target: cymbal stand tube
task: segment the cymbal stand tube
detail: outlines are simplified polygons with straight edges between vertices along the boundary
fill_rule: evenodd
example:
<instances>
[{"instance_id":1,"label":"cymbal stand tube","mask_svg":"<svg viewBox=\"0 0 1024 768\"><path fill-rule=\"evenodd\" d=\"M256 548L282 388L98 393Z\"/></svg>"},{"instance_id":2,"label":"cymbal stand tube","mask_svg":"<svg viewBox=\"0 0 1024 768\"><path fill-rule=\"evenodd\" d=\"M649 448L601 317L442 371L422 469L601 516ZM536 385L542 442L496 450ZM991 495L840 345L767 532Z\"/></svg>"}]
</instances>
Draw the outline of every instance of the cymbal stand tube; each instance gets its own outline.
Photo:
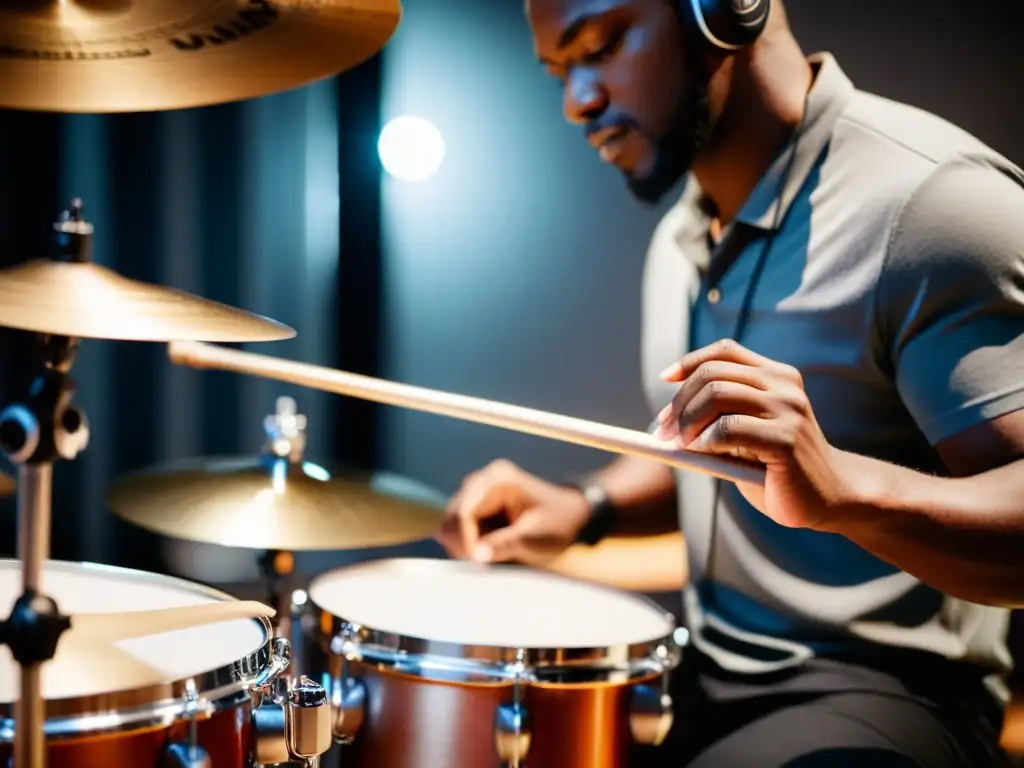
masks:
<instances>
[{"instance_id":1,"label":"cymbal stand tube","mask_svg":"<svg viewBox=\"0 0 1024 768\"><path fill-rule=\"evenodd\" d=\"M52 462L42 462L37 464L24 464L19 467L18 508L18 557L22 564L22 595L40 595L42 563L48 558L52 512ZM44 747L43 730L45 711L41 688L41 663L26 663L22 662L19 699L15 706L14 768L44 768Z\"/></svg>"},{"instance_id":2,"label":"cymbal stand tube","mask_svg":"<svg viewBox=\"0 0 1024 768\"><path fill-rule=\"evenodd\" d=\"M42 372L33 382L24 403L10 405L0 413L0 448L19 469L18 506L18 556L22 564L23 593L14 604L10 617L0 627L0 642L7 644L21 668L20 695L15 710L14 768L44 768L44 703L41 688L41 666L53 657L62 633L71 626L68 617L62 615L54 601L41 593L42 565L49 556L52 513L52 469L57 459L73 459L88 443L88 430L84 414L71 404L75 384L68 374L77 351L77 340L61 337L39 336L44 365Z\"/></svg>"}]
</instances>

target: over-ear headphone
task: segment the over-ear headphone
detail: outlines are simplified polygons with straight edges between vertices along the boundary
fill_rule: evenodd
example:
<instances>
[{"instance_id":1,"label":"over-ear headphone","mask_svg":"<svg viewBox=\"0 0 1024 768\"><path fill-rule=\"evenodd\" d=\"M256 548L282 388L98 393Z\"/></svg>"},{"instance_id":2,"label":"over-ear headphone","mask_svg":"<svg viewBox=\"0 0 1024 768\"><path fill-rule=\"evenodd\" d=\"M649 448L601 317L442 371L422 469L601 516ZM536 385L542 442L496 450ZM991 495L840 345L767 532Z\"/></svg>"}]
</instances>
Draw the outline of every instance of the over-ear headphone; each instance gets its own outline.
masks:
<instances>
[{"instance_id":1,"label":"over-ear headphone","mask_svg":"<svg viewBox=\"0 0 1024 768\"><path fill-rule=\"evenodd\" d=\"M692 22L701 37L717 50L728 53L736 52L754 43L764 30L769 16L771 0L679 0L684 17Z\"/></svg>"}]
</instances>

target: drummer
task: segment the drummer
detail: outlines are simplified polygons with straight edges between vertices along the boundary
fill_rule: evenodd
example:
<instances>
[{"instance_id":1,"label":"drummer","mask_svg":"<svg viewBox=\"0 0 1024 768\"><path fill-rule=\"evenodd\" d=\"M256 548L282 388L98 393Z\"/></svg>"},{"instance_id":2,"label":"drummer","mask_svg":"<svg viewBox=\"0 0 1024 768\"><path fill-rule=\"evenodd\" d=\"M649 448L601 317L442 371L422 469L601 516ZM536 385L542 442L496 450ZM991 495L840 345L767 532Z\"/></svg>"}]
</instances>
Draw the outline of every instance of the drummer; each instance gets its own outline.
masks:
<instances>
[{"instance_id":1,"label":"drummer","mask_svg":"<svg viewBox=\"0 0 1024 768\"><path fill-rule=\"evenodd\" d=\"M619 458L575 487L498 462L468 476L450 507L443 543L454 556L547 565L573 543L592 544L610 533L669 530L681 520L690 559L683 615L694 639L675 693L680 712L665 754L674 766L982 766L995 764L1010 659L1006 644L1008 606L1024 598L1024 173L979 141L935 116L859 91L830 54L804 56L778 0L759 39L738 53L719 53L704 39L689 4L657 0L527 0L526 12L539 60L563 84L565 117L581 128L602 159L619 170L638 201L654 204L685 179L685 191L654 232L647 256L643 296L643 378L659 434L682 448L748 458L768 466L765 489L712 481L633 458ZM484 534L477 523L503 513L512 523ZM728 35L719 14L712 35Z\"/></svg>"}]
</instances>

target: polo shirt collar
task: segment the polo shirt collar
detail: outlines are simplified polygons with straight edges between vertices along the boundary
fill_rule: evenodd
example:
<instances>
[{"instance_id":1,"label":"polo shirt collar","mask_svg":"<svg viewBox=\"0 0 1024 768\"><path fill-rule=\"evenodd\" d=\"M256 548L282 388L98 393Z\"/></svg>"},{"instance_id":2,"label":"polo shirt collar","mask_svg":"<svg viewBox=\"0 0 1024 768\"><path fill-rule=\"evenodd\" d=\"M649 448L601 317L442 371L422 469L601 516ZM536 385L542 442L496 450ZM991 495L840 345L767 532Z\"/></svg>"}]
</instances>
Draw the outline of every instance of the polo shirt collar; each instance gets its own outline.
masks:
<instances>
[{"instance_id":1,"label":"polo shirt collar","mask_svg":"<svg viewBox=\"0 0 1024 768\"><path fill-rule=\"evenodd\" d=\"M794 136L785 150L779 155L761 178L737 216L736 221L767 231L774 229L776 221L782 221L831 139L836 123L855 92L854 85L842 70L831 53L818 53L809 57L808 61L818 71L808 95L803 124L799 136ZM779 187L792 159L793 166L780 196Z\"/></svg>"}]
</instances>

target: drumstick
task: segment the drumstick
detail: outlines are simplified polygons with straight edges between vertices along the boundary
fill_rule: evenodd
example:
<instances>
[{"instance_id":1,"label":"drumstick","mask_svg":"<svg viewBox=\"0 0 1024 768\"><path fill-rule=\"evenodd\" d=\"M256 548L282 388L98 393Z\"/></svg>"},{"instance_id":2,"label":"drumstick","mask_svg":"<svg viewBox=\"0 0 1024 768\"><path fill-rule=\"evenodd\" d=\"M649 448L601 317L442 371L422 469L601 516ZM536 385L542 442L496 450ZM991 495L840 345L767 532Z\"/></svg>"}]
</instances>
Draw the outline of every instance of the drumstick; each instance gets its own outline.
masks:
<instances>
[{"instance_id":1,"label":"drumstick","mask_svg":"<svg viewBox=\"0 0 1024 768\"><path fill-rule=\"evenodd\" d=\"M275 616L277 611L257 601L225 601L164 609L99 613L72 614L69 634L75 642L109 643L190 628L225 621Z\"/></svg>"},{"instance_id":2,"label":"drumstick","mask_svg":"<svg viewBox=\"0 0 1024 768\"><path fill-rule=\"evenodd\" d=\"M170 342L168 352L172 362L198 369L217 369L252 375L385 404L442 415L621 454L649 458L677 468L690 470L734 481L761 485L764 481L764 467L730 457L678 450L670 443L647 433L503 403L388 381L313 365L282 360L269 356L240 351L199 342Z\"/></svg>"}]
</instances>

